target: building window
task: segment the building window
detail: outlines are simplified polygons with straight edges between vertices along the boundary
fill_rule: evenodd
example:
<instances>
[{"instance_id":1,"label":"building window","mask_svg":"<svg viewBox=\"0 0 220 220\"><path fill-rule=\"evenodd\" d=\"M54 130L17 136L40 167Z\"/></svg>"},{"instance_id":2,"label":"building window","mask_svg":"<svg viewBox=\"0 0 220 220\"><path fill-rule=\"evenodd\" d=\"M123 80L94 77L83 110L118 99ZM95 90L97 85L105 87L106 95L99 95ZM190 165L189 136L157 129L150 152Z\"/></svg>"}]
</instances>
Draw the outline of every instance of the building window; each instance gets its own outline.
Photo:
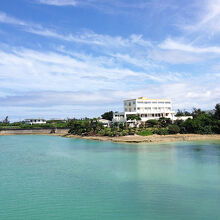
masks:
<instances>
[{"instance_id":1,"label":"building window","mask_svg":"<svg viewBox=\"0 0 220 220\"><path fill-rule=\"evenodd\" d=\"M125 111L127 111L127 108L125 108Z\"/></svg>"},{"instance_id":2,"label":"building window","mask_svg":"<svg viewBox=\"0 0 220 220\"><path fill-rule=\"evenodd\" d=\"M143 103L147 104L151 104L151 102L147 101Z\"/></svg>"},{"instance_id":3,"label":"building window","mask_svg":"<svg viewBox=\"0 0 220 220\"><path fill-rule=\"evenodd\" d=\"M135 101L133 101L133 104L135 104Z\"/></svg>"},{"instance_id":4,"label":"building window","mask_svg":"<svg viewBox=\"0 0 220 220\"><path fill-rule=\"evenodd\" d=\"M138 107L137 110L140 110L140 107Z\"/></svg>"},{"instance_id":5,"label":"building window","mask_svg":"<svg viewBox=\"0 0 220 220\"><path fill-rule=\"evenodd\" d=\"M172 104L169 102L165 102L165 104Z\"/></svg>"},{"instance_id":6,"label":"building window","mask_svg":"<svg viewBox=\"0 0 220 220\"><path fill-rule=\"evenodd\" d=\"M164 104L164 102L158 102L158 104Z\"/></svg>"},{"instance_id":7,"label":"building window","mask_svg":"<svg viewBox=\"0 0 220 220\"><path fill-rule=\"evenodd\" d=\"M157 102L152 102L152 104L157 104Z\"/></svg>"}]
</instances>

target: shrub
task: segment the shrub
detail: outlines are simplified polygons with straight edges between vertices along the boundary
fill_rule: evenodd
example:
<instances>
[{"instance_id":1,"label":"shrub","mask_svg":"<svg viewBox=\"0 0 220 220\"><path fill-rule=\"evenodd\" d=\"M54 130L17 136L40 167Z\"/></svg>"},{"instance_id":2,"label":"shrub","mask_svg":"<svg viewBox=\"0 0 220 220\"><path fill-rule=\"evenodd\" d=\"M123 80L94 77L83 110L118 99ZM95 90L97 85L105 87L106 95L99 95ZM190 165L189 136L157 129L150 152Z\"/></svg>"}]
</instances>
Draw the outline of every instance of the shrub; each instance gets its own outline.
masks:
<instances>
[{"instance_id":1,"label":"shrub","mask_svg":"<svg viewBox=\"0 0 220 220\"><path fill-rule=\"evenodd\" d=\"M172 122L170 118L167 118L161 117L158 122L159 123L161 127L166 127L171 124L172 124Z\"/></svg>"},{"instance_id":2,"label":"shrub","mask_svg":"<svg viewBox=\"0 0 220 220\"><path fill-rule=\"evenodd\" d=\"M158 125L158 120L153 119L149 119L151 120L146 121L146 127L155 127L153 126Z\"/></svg>"},{"instance_id":3,"label":"shrub","mask_svg":"<svg viewBox=\"0 0 220 220\"><path fill-rule=\"evenodd\" d=\"M158 129L158 130L157 134L162 135L168 135L169 133L168 129L166 128L162 128Z\"/></svg>"},{"instance_id":4,"label":"shrub","mask_svg":"<svg viewBox=\"0 0 220 220\"><path fill-rule=\"evenodd\" d=\"M212 127L210 126L204 126L201 130L200 129L198 133L201 134L212 134L213 132L212 131Z\"/></svg>"},{"instance_id":5,"label":"shrub","mask_svg":"<svg viewBox=\"0 0 220 220\"><path fill-rule=\"evenodd\" d=\"M179 126L174 124L175 125L169 125L168 130L169 134L176 134L180 132L180 130Z\"/></svg>"},{"instance_id":6,"label":"shrub","mask_svg":"<svg viewBox=\"0 0 220 220\"><path fill-rule=\"evenodd\" d=\"M139 135L144 136L148 136L154 134L149 130L141 130L143 131L139 131L138 134Z\"/></svg>"},{"instance_id":7,"label":"shrub","mask_svg":"<svg viewBox=\"0 0 220 220\"><path fill-rule=\"evenodd\" d=\"M218 134L220 134L220 120L216 121L214 126L213 127L213 131Z\"/></svg>"},{"instance_id":8,"label":"shrub","mask_svg":"<svg viewBox=\"0 0 220 220\"><path fill-rule=\"evenodd\" d=\"M130 128L128 131L129 136L130 135L134 135L135 133L135 131L134 130Z\"/></svg>"},{"instance_id":9,"label":"shrub","mask_svg":"<svg viewBox=\"0 0 220 220\"><path fill-rule=\"evenodd\" d=\"M141 120L140 116L138 115L128 115L127 118L127 120Z\"/></svg>"},{"instance_id":10,"label":"shrub","mask_svg":"<svg viewBox=\"0 0 220 220\"><path fill-rule=\"evenodd\" d=\"M128 135L129 131L128 130L124 130L120 133L122 133L122 136L124 136Z\"/></svg>"}]
</instances>

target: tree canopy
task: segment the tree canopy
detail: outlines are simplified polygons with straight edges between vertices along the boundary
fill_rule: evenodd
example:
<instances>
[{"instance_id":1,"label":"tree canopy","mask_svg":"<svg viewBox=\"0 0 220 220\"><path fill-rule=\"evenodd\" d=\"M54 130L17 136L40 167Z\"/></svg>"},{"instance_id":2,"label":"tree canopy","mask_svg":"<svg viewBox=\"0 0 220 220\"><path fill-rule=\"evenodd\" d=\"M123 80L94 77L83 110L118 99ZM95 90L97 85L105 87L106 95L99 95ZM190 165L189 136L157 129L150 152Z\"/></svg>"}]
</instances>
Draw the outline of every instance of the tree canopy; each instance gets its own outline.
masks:
<instances>
[{"instance_id":1,"label":"tree canopy","mask_svg":"<svg viewBox=\"0 0 220 220\"><path fill-rule=\"evenodd\" d=\"M108 111L110 112L105 112L105 113L101 115L102 119L104 119L112 121L113 117L113 111Z\"/></svg>"}]
</instances>

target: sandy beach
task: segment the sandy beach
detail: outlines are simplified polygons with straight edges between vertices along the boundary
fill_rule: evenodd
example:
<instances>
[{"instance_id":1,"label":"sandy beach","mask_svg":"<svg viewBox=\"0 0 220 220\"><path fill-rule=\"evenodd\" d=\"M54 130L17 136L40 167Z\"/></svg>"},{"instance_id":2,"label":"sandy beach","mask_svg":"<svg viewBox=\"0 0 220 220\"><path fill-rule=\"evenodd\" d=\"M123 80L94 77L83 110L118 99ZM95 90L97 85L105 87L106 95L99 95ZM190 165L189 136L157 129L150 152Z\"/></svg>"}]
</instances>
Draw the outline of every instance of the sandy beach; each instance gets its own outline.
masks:
<instances>
[{"instance_id":1,"label":"sandy beach","mask_svg":"<svg viewBox=\"0 0 220 220\"><path fill-rule=\"evenodd\" d=\"M146 136L132 135L115 137L101 136L84 136L74 135L68 134L68 129L57 129L57 133L50 133L50 129L40 129L36 130L32 129L33 130L14 130L0 131L0 136L13 135L50 135L59 136L67 138L71 138L82 139L91 140L106 141L111 142L132 143L147 143L168 142L173 142L186 141L215 140L219 140L220 142L220 135L215 134L213 135L208 135L190 134L186 134L164 135L159 135L153 134L155 135Z\"/></svg>"},{"instance_id":2,"label":"sandy beach","mask_svg":"<svg viewBox=\"0 0 220 220\"><path fill-rule=\"evenodd\" d=\"M107 141L113 142L130 143L148 143L167 142L173 142L186 141L215 140L219 140L220 142L220 135L209 135L189 134L185 134L165 135L159 135L141 136L137 135L123 136L117 137L97 136L87 136L83 137L75 135L71 135L67 134L69 135L65 135L65 137L72 138L77 138L90 140Z\"/></svg>"}]
</instances>

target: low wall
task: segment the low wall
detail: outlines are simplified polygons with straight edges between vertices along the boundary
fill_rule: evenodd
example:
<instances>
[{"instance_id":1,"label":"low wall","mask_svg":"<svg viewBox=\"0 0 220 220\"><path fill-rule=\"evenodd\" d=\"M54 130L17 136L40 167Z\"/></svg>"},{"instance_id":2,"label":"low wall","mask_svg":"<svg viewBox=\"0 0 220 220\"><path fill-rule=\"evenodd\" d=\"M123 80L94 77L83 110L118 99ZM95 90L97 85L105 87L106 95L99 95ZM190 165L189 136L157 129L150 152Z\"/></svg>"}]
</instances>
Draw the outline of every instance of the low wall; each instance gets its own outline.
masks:
<instances>
[{"instance_id":1,"label":"low wall","mask_svg":"<svg viewBox=\"0 0 220 220\"><path fill-rule=\"evenodd\" d=\"M31 134L53 134L64 135L68 133L69 129L56 129L55 128L54 133L52 129L3 129L5 130L0 130L0 135L14 135Z\"/></svg>"}]
</instances>

